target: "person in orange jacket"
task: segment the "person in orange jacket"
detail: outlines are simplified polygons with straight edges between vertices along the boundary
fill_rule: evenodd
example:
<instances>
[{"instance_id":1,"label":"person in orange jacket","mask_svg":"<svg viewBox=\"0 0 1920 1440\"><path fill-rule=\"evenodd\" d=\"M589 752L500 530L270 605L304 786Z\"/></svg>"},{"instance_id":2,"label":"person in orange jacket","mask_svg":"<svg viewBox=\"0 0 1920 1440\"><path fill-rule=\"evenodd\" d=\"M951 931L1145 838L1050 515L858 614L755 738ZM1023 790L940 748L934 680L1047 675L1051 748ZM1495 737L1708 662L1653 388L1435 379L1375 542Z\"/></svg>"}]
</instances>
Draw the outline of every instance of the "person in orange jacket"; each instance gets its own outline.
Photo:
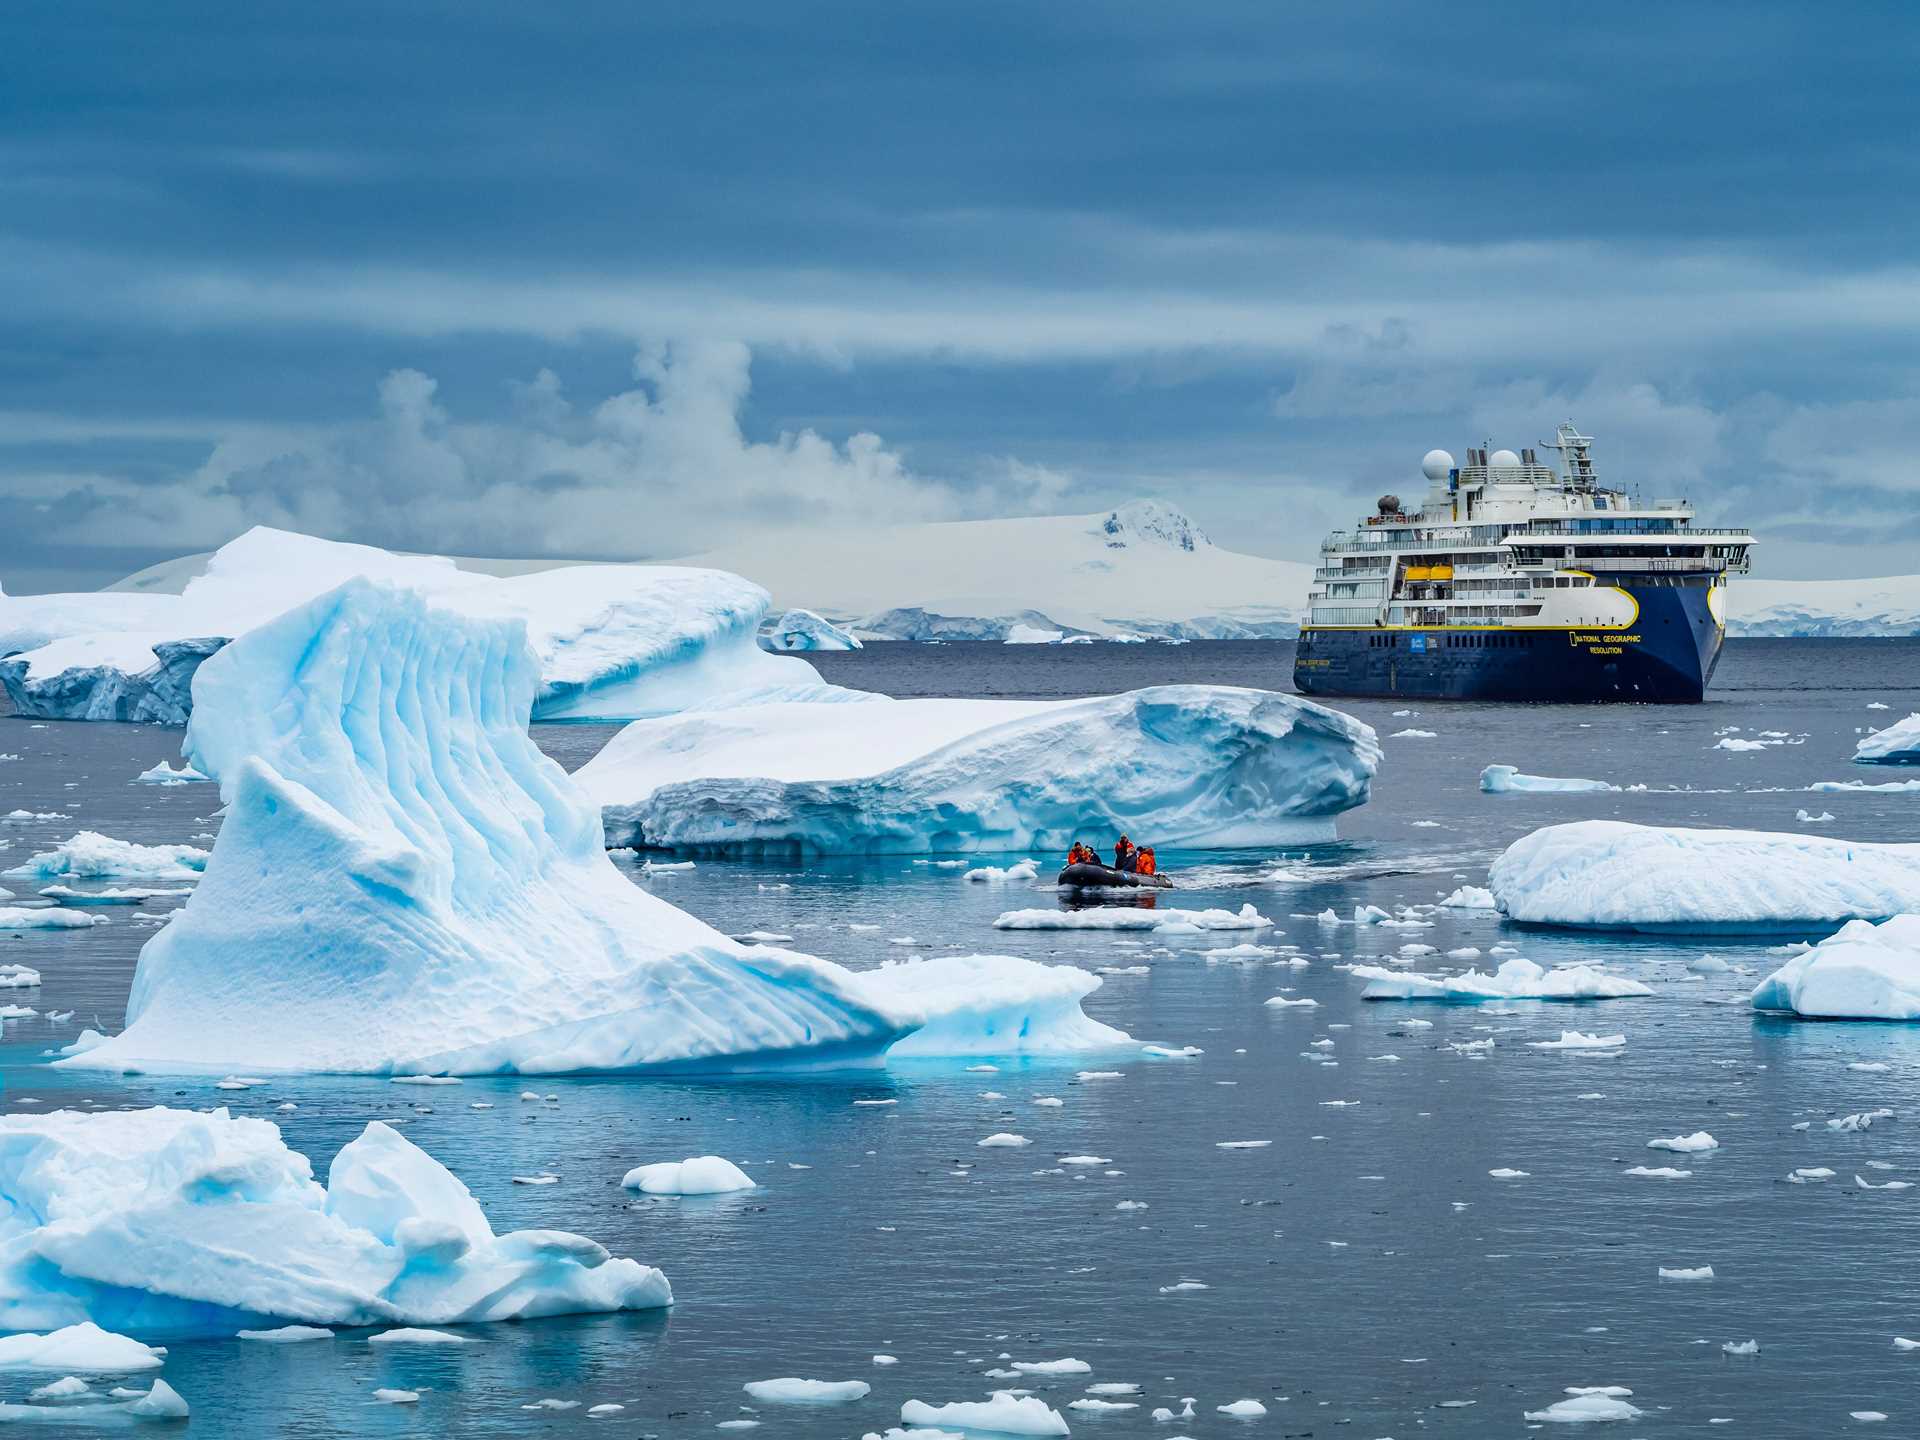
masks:
<instances>
[{"instance_id":1,"label":"person in orange jacket","mask_svg":"<svg viewBox=\"0 0 1920 1440\"><path fill-rule=\"evenodd\" d=\"M1152 847L1144 847L1138 853L1136 867L1137 873L1144 875L1154 875L1156 871L1155 853Z\"/></svg>"}]
</instances>

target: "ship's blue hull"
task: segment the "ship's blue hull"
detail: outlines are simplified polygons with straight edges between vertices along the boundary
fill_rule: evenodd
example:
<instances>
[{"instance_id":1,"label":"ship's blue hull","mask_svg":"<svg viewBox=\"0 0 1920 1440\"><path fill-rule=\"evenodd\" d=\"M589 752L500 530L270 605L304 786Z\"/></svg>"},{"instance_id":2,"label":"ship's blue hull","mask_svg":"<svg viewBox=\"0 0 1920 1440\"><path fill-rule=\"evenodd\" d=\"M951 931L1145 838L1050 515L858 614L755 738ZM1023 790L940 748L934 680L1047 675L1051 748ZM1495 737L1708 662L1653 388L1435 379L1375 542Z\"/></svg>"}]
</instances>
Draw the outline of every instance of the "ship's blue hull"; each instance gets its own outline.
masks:
<instances>
[{"instance_id":1,"label":"ship's blue hull","mask_svg":"<svg viewBox=\"0 0 1920 1440\"><path fill-rule=\"evenodd\" d=\"M1614 631L1593 627L1488 628L1305 628L1299 640L1294 673L1296 688L1307 695L1576 703L1590 702L1699 703L1720 655L1724 631L1710 612L1706 587L1643 587L1617 579L1600 581L1626 591L1640 606L1630 630Z\"/></svg>"}]
</instances>

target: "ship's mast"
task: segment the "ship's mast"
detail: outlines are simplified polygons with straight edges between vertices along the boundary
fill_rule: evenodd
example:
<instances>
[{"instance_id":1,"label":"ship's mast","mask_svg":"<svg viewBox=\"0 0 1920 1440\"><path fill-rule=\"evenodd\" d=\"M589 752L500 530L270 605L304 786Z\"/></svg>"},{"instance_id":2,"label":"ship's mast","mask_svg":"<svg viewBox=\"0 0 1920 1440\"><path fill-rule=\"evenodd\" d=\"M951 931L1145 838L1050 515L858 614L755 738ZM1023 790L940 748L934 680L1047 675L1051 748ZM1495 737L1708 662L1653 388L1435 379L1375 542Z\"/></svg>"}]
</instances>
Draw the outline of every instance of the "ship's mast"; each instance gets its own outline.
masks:
<instances>
[{"instance_id":1,"label":"ship's mast","mask_svg":"<svg viewBox=\"0 0 1920 1440\"><path fill-rule=\"evenodd\" d=\"M1562 456L1561 468L1564 482L1571 488L1581 490L1592 490L1598 481L1589 455L1593 437L1581 435L1570 420L1558 427L1556 442L1542 442L1542 448L1560 451Z\"/></svg>"}]
</instances>

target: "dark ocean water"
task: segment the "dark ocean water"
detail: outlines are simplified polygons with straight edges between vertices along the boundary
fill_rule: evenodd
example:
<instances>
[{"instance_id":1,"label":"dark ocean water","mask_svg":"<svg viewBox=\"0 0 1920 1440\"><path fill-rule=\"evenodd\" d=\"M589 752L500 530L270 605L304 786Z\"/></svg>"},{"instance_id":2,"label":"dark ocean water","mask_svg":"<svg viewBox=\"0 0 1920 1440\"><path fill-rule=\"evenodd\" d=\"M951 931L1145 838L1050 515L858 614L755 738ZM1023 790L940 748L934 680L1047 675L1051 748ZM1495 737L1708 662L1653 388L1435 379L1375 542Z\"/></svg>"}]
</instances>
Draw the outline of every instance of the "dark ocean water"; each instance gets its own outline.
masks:
<instances>
[{"instance_id":1,"label":"dark ocean water","mask_svg":"<svg viewBox=\"0 0 1920 1440\"><path fill-rule=\"evenodd\" d=\"M1794 1024L1754 1017L1744 994L1776 961L1764 943L1518 932L1485 914L1445 915L1418 934L1317 925L1317 911L1427 901L1482 877L1499 849L1536 825L1585 816L1797 830L1796 809L1835 815L1821 831L1872 840L1920 839L1920 795L1808 795L1812 780L1849 778L1857 732L1920 708L1920 642L1733 641L1708 704L1685 708L1344 704L1390 738L1372 803L1342 820L1340 842L1301 850L1163 856L1187 905L1254 905L1313 961L1305 970L1203 954L1242 935L1173 939L992 929L1002 909L1056 904L1051 892L965 885L956 870L906 860L701 864L642 882L731 933L762 927L858 968L916 949L994 951L1147 973L1110 975L1086 1008L1141 1040L1202 1048L1192 1060L1150 1060L1137 1050L982 1070L922 1062L863 1076L744 1082L540 1080L557 1105L519 1105L517 1081L471 1081L419 1101L375 1080L307 1079L229 1095L204 1082L78 1080L46 1070L42 1053L94 1018L116 1027L145 927L129 915L88 933L0 935L0 958L42 969L39 1010L77 1009L74 1023L6 1022L0 1088L9 1111L72 1103L228 1105L256 1115L297 1099L284 1131L320 1167L372 1117L393 1120L470 1184L497 1226L570 1228L666 1270L679 1298L672 1313L487 1327L478 1346L382 1354L351 1333L317 1345L268 1347L215 1338L174 1343L164 1374L195 1406L194 1435L704 1435L745 1418L774 1436L851 1437L897 1424L902 1400L984 1399L1003 1360L1084 1359L1092 1373L1025 1382L1059 1408L1097 1383L1137 1383L1141 1409L1098 1415L1063 1410L1078 1437L1515 1436L1568 1385L1627 1385L1646 1416L1605 1434L1814 1436L1857 1428L1850 1411L1886 1411L1880 1434L1920 1434L1920 1354L1895 1349L1893 1336L1920 1338L1920 1190L1863 1190L1854 1180L1920 1179L1920 1026ZM8 720L1 733L0 814L21 807L70 817L0 828L0 870L83 827L153 844L212 832L213 790L133 785L136 773L178 749L177 731ZM1073 695L1184 680L1287 687L1291 645L1267 642L1125 647L886 646L819 659L830 680L896 694ZM1468 1008L1365 1003L1337 963L1378 960L1408 941L1604 963L1653 987L1649 999ZM640 1200L617 1185L632 1164L713 1152L745 1165L763 1188L720 1199ZM1486 763L1689 791L1554 796L1482 796L1476 776ZM743 1382L783 1375L870 1380L874 1394L848 1407L744 1409ZM572 768L598 749L611 727L542 726L540 743ZM1526 1048L1569 1028L1628 1036L1606 1056ZM1712 748L1728 727L1785 731L1796 743L1744 755ZM1702 1129L1722 1142L1713 1154L1676 1158L1646 1142ZM1884 1105L1898 1117L1853 1135L1828 1130L1827 1119ZM428 1392L408 1410L368 1402L379 1384ZM1265 1419L1234 1421L1214 1407L1248 1396L1268 1405ZM1195 1418L1157 1426L1147 1412L1195 1396ZM1627 1177L1636 1163L1692 1169L1685 1181ZM1701 979L1685 967L1708 950L1737 968ZM1704 1266L1712 1282L1659 1281L1658 1267ZM1029 1136L1025 1150L978 1148L996 1130ZM539 1167L563 1182L533 1191L508 1179ZM1317 1000L1313 1010L1265 1007L1277 993ZM49 1377L0 1377L3 1400ZM1826 1183L1788 1184L1792 1170L1834 1169ZM584 1402L572 1411L522 1409L545 1397ZM586 1405L626 1404L616 1419L587 1420ZM1734 1358L1721 1345L1752 1338L1760 1354ZM1069 1153L1106 1157L1100 1166L1056 1166Z\"/></svg>"}]
</instances>

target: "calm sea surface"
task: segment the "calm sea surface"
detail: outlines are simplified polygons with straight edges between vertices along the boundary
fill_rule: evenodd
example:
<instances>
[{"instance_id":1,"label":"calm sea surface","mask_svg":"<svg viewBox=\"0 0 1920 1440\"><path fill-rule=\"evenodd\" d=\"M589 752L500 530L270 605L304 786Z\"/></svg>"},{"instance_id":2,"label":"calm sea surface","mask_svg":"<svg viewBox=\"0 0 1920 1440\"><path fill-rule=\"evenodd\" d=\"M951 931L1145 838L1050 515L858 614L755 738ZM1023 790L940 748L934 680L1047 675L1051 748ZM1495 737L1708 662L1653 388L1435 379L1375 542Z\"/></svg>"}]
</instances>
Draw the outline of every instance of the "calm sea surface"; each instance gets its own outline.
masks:
<instances>
[{"instance_id":1,"label":"calm sea surface","mask_svg":"<svg viewBox=\"0 0 1920 1440\"><path fill-rule=\"evenodd\" d=\"M72 1103L218 1105L276 1119L319 1169L372 1118L391 1120L468 1182L497 1226L573 1229L667 1271L679 1301L670 1313L490 1326L466 1348L369 1347L352 1331L322 1344L265 1347L217 1337L174 1341L163 1375L193 1403L195 1436L714 1434L721 1423L754 1420L773 1437L851 1437L897 1425L902 1401L983 1399L1007 1362L1079 1358L1092 1373L1027 1381L1085 1437L1515 1436L1568 1386L1627 1385L1646 1416L1611 1435L1817 1436L1859 1428L1850 1411L1886 1411L1882 1434L1920 1434L1920 1358L1892 1341L1920 1335L1920 1190L1865 1190L1854 1181L1920 1180L1920 1027L1757 1020L1744 995L1776 961L1764 943L1520 932L1485 914L1446 915L1418 934L1317 925L1315 912L1430 901L1483 875L1498 850L1537 825L1586 816L1920 840L1920 795L1807 794L1811 781L1860 777L1848 761L1860 730L1920 709L1920 642L1734 641L1707 704L1684 708L1343 704L1381 731L1387 755L1370 805L1342 819L1340 842L1304 850L1162 855L1186 905L1254 905L1313 962L1305 970L1203 955L1244 936L1179 939L992 930L1002 909L1057 904L1052 892L965 885L956 870L908 860L714 863L641 882L725 930L770 929L856 968L911 952L993 951L1115 969L1086 1008L1141 1040L1203 1049L1183 1062L1117 1053L980 1070L922 1062L859 1076L744 1082L541 1079L555 1105L519 1104L520 1081L470 1081L421 1101L379 1081L313 1078L225 1094L203 1081L77 1079L46 1070L43 1053L89 1022L117 1028L145 927L127 914L92 932L0 934L0 959L43 971L37 1009L78 1011L72 1024L10 1020L0 1052L0 1097L13 1113ZM132 777L179 747L178 731L6 720L1 732L0 807L69 817L0 827L0 870L83 827L146 843L194 840L216 829L212 787L143 787ZM1162 682L1289 686L1290 643L1123 647L886 646L818 659L830 680L899 695L1082 695ZM1601 962L1654 987L1649 999L1468 1008L1361 1002L1342 962L1376 962L1411 940L1445 949L1509 943L1539 962ZM730 1198L644 1200L618 1187L631 1165L712 1152L747 1166L762 1188ZM1475 785L1486 763L1655 787L1646 793L1487 797ZM871 1381L872 1396L847 1407L750 1406L743 1382L786 1375ZM598 750L612 726L542 726L539 742L571 769ZM1091 1384L1137 1383L1140 1409L1098 1415L1064 1409ZM1568 1028L1628 1036L1606 1056L1528 1049ZM1792 743L1747 755L1712 748L1727 729L1786 732ZM1689 1158L1647 1149L1647 1140L1706 1129L1722 1148ZM1848 1135L1825 1121L1880 1106L1898 1117ZM422 1389L418 1408L371 1404L376 1385ZM1265 1419L1234 1420L1214 1408L1245 1397L1267 1405ZM1155 1425L1148 1412L1192 1396L1194 1418ZM1660 1281L1658 1268L1709 1266L1711 1282ZM0 1376L0 1399L16 1400L47 1377ZM1682 1181L1627 1176L1636 1164L1690 1168ZM1706 952L1737 968L1701 978L1686 967ZM998 1130L1029 1136L1026 1149L979 1149ZM541 1168L563 1182L534 1190L508 1179ZM1279 993L1317 1000L1315 1010L1265 1007ZM1833 1169L1827 1182L1788 1184L1792 1170ZM582 1402L577 1410L523 1409L544 1398Z\"/></svg>"}]
</instances>

